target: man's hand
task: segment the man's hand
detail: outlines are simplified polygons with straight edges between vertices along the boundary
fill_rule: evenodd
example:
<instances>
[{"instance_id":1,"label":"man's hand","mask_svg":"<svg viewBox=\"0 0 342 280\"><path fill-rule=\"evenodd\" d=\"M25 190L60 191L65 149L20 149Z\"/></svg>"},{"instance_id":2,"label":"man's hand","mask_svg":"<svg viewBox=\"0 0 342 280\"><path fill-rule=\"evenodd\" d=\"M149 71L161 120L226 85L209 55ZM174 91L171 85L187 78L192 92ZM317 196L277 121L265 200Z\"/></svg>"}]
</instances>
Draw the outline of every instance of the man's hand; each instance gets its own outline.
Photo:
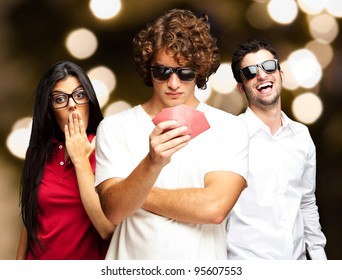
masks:
<instances>
[{"instance_id":1,"label":"man's hand","mask_svg":"<svg viewBox=\"0 0 342 280\"><path fill-rule=\"evenodd\" d=\"M177 127L177 122L173 120L162 122L156 126L150 135L150 143L149 156L152 163L158 165L164 166L169 163L173 154L185 146L186 146L190 139L190 135L188 133L188 127L184 126Z\"/></svg>"}]
</instances>

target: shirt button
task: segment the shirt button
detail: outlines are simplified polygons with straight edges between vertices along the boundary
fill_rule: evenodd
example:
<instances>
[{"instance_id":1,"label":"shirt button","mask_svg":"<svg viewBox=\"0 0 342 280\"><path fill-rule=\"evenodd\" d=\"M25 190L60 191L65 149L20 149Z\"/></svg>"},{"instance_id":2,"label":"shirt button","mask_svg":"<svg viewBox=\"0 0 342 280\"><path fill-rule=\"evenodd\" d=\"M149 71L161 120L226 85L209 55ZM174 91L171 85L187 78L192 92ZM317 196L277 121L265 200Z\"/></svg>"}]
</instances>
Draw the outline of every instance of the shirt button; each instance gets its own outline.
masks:
<instances>
[{"instance_id":1,"label":"shirt button","mask_svg":"<svg viewBox=\"0 0 342 280\"><path fill-rule=\"evenodd\" d=\"M59 145L59 149L63 149L63 145Z\"/></svg>"},{"instance_id":2,"label":"shirt button","mask_svg":"<svg viewBox=\"0 0 342 280\"><path fill-rule=\"evenodd\" d=\"M63 160L62 162L61 160L60 165L63 166L64 164Z\"/></svg>"}]
</instances>

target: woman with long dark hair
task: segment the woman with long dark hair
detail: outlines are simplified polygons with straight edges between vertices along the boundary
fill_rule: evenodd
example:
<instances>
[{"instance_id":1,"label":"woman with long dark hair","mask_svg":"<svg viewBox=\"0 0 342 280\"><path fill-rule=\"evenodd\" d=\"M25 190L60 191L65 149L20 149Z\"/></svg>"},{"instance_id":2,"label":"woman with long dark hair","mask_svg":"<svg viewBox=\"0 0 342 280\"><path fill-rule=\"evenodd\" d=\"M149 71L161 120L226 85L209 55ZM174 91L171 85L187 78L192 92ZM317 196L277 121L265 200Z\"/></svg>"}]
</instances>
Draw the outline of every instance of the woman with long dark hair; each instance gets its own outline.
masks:
<instances>
[{"instance_id":1,"label":"woman with long dark hair","mask_svg":"<svg viewBox=\"0 0 342 280\"><path fill-rule=\"evenodd\" d=\"M103 259L108 245L108 239L112 235L114 228L112 224L103 214L98 196L94 189L95 151L95 135L98 124L103 118L95 92L85 71L77 65L68 61L61 61L50 67L42 77L37 87L33 113L33 120L30 140L25 159L21 180L21 190L20 194L21 212L24 224L17 253L17 259Z\"/></svg>"}]
</instances>

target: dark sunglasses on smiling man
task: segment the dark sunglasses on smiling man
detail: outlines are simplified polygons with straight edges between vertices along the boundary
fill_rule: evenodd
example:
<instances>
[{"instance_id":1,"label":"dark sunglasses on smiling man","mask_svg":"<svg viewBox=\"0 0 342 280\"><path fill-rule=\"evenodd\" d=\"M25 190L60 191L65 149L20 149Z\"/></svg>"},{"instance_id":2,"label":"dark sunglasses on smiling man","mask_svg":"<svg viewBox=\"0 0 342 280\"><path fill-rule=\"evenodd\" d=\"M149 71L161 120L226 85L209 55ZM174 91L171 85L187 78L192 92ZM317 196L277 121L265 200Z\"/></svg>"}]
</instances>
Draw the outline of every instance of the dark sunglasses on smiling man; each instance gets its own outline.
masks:
<instances>
[{"instance_id":1,"label":"dark sunglasses on smiling man","mask_svg":"<svg viewBox=\"0 0 342 280\"><path fill-rule=\"evenodd\" d=\"M158 65L154 66L151 66L150 68L152 72L153 78L158 81L165 81L169 79L171 75L171 74L175 73L182 82L191 82L195 79L196 75L196 70L188 67L178 67L176 68Z\"/></svg>"},{"instance_id":2,"label":"dark sunglasses on smiling man","mask_svg":"<svg viewBox=\"0 0 342 280\"><path fill-rule=\"evenodd\" d=\"M257 74L259 66L265 73L269 74L273 73L278 69L280 69L279 64L277 59L270 59L272 60L267 60L259 64L252 65L245 67L240 70L240 73L243 78L247 80L253 79Z\"/></svg>"}]
</instances>

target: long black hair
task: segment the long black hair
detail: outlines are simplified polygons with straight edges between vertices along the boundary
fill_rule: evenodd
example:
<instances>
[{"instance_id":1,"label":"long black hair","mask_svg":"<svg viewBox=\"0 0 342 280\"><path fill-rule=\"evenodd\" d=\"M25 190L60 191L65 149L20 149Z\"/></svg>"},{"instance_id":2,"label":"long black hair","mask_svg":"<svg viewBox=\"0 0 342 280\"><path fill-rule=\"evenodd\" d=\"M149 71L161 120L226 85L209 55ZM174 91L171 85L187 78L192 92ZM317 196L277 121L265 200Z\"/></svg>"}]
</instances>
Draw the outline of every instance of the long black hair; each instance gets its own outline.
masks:
<instances>
[{"instance_id":1,"label":"long black hair","mask_svg":"<svg viewBox=\"0 0 342 280\"><path fill-rule=\"evenodd\" d=\"M85 90L89 97L89 118L87 130L87 134L95 134L98 125L103 118L96 94L89 78L85 71L79 66L69 61L60 61L49 68L43 75L37 86L36 91L33 113L33 119L30 140L26 155L21 178L20 189L20 197L21 213L23 221L28 233L28 251L35 255L34 249L37 244L39 248L42 245L37 236L37 230L39 226L38 219L38 191L44 168L47 161L52 156L53 146L53 140L57 139L64 142L64 134L59 127L56 122L52 108L49 102L49 95L57 82L67 79L69 76L76 77Z\"/></svg>"}]
</instances>

